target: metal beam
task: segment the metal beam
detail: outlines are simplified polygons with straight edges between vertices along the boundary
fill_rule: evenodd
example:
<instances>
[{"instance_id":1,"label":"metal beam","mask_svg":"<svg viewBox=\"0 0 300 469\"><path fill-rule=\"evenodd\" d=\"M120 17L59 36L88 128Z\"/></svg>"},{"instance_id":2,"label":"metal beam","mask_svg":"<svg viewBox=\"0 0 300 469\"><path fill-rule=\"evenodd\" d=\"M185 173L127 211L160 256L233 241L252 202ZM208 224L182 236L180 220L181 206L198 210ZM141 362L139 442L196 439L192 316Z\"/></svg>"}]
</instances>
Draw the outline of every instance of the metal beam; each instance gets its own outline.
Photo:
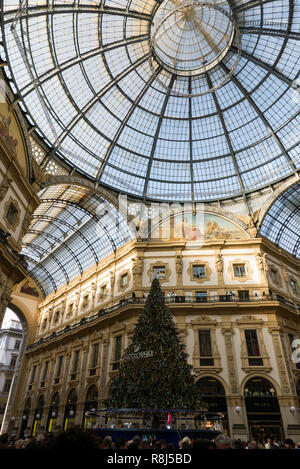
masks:
<instances>
[{"instance_id":1,"label":"metal beam","mask_svg":"<svg viewBox=\"0 0 300 469\"><path fill-rule=\"evenodd\" d=\"M247 34L252 34L265 35L277 37L288 37L288 39L300 40L300 33L298 32L283 30L268 28L259 27L251 26L245 26L239 25L239 28L242 33Z\"/></svg>"},{"instance_id":2,"label":"metal beam","mask_svg":"<svg viewBox=\"0 0 300 469\"><path fill-rule=\"evenodd\" d=\"M71 14L90 13L98 15L103 14L122 16L129 18L133 18L149 22L152 21L152 15L150 14L143 13L133 10L109 7L102 5L86 5L78 4L72 8L68 5L40 6L33 6L20 9L11 10L4 12L4 18L9 17L8 19L4 19L4 24L8 24L10 23L14 24L18 21L26 20L35 17L60 14ZM22 13L25 9L26 13Z\"/></svg>"}]
</instances>

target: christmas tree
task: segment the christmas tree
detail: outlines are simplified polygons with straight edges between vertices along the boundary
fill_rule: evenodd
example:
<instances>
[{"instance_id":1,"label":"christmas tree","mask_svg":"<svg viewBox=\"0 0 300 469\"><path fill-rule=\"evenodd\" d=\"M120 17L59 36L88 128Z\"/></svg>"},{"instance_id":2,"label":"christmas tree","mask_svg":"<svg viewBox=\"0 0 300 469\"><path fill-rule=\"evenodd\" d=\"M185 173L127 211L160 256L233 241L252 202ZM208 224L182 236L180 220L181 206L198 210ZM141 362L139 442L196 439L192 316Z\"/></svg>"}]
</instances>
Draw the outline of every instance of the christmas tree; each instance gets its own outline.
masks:
<instances>
[{"instance_id":1,"label":"christmas tree","mask_svg":"<svg viewBox=\"0 0 300 469\"><path fill-rule=\"evenodd\" d=\"M180 341L179 332L165 303L158 279L154 279L143 310L140 314L136 325L131 344L126 349L117 374L112 381L110 389L110 397L106 402L107 408L189 409L196 410L203 406L195 382L195 377L192 371L192 366L187 363L187 356L184 345Z\"/></svg>"}]
</instances>

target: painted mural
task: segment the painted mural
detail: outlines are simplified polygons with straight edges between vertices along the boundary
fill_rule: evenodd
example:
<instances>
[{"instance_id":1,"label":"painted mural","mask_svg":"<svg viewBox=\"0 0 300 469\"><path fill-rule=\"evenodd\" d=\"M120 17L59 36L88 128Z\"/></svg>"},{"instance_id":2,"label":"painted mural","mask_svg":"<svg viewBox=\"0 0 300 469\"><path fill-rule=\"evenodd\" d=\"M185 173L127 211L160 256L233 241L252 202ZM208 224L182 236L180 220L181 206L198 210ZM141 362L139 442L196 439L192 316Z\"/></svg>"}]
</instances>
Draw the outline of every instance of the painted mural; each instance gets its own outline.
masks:
<instances>
[{"instance_id":1,"label":"painted mural","mask_svg":"<svg viewBox=\"0 0 300 469\"><path fill-rule=\"evenodd\" d=\"M17 156L17 149L18 141L11 135L10 130L11 121L11 117L7 117L3 115L0 112L0 136L6 145L11 154L15 157Z\"/></svg>"},{"instance_id":2,"label":"painted mural","mask_svg":"<svg viewBox=\"0 0 300 469\"><path fill-rule=\"evenodd\" d=\"M192 240L223 240L246 239L247 235L243 230L233 223L226 219L213 214L204 213L195 215L191 214L186 214L175 217L174 224L174 238Z\"/></svg>"}]
</instances>

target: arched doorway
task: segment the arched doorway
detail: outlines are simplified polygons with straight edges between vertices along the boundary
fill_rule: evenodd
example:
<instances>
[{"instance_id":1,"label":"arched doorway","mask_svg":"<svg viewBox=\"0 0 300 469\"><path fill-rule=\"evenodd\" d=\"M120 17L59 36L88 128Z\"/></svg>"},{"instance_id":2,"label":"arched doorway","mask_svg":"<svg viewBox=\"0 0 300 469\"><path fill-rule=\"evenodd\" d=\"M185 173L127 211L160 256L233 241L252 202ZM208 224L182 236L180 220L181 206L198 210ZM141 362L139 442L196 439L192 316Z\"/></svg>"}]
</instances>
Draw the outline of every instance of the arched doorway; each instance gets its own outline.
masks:
<instances>
[{"instance_id":1,"label":"arched doorway","mask_svg":"<svg viewBox=\"0 0 300 469\"><path fill-rule=\"evenodd\" d=\"M32 429L32 436L36 436L41 425L42 415L43 417L44 403L44 397L45 396L41 395L38 400L34 415L34 417Z\"/></svg>"},{"instance_id":2,"label":"arched doorway","mask_svg":"<svg viewBox=\"0 0 300 469\"><path fill-rule=\"evenodd\" d=\"M97 410L98 402L98 391L96 386L95 385L91 385L88 390L86 396L84 407L83 420L83 424L84 428L91 427L95 426L96 422L96 417L86 417L86 412L89 411L93 410Z\"/></svg>"},{"instance_id":3,"label":"arched doorway","mask_svg":"<svg viewBox=\"0 0 300 469\"><path fill-rule=\"evenodd\" d=\"M0 424L0 433L7 433L10 429L10 424L13 418L14 420L16 416L12 414L13 407L13 403L15 398L17 386L25 353L27 343L28 333L28 325L25 316L21 310L16 306L12 304L9 304L6 310L5 315L10 313L17 316L17 319L20 321L22 334L22 338L18 345L16 340L13 350L11 350L6 354L8 358L10 354L10 361L8 364L11 369L12 361L15 357L13 368L13 374L10 381L9 391L4 406L4 411L3 415L2 424Z\"/></svg>"},{"instance_id":4,"label":"arched doorway","mask_svg":"<svg viewBox=\"0 0 300 469\"><path fill-rule=\"evenodd\" d=\"M51 400L51 403L49 409L47 423L47 430L50 434L52 432L55 426L58 415L60 399L59 394L57 391L53 396Z\"/></svg>"},{"instance_id":5,"label":"arched doorway","mask_svg":"<svg viewBox=\"0 0 300 469\"><path fill-rule=\"evenodd\" d=\"M262 441L270 437L276 437L281 441L283 438L283 429L281 419L280 407L278 401L275 389L271 382L264 378L260 377L253 377L246 382L244 390L246 410L247 414L249 431L251 439Z\"/></svg>"},{"instance_id":6,"label":"arched doorway","mask_svg":"<svg viewBox=\"0 0 300 469\"><path fill-rule=\"evenodd\" d=\"M23 409L20 431L20 438L24 438L25 431L28 426L28 422L30 413L31 405L31 400L32 399L28 398L25 403L24 410Z\"/></svg>"},{"instance_id":7,"label":"arched doorway","mask_svg":"<svg viewBox=\"0 0 300 469\"><path fill-rule=\"evenodd\" d=\"M68 428L73 426L75 422L76 411L77 405L77 394L75 389L72 389L69 393L66 403L65 409L64 420L64 431Z\"/></svg>"},{"instance_id":8,"label":"arched doorway","mask_svg":"<svg viewBox=\"0 0 300 469\"><path fill-rule=\"evenodd\" d=\"M207 407L209 412L220 412L224 414L222 421L224 431L229 434L228 415L227 404L226 399L226 395L224 387L220 381L214 377L205 377L200 379L196 383L199 390L200 395L203 401Z\"/></svg>"}]
</instances>

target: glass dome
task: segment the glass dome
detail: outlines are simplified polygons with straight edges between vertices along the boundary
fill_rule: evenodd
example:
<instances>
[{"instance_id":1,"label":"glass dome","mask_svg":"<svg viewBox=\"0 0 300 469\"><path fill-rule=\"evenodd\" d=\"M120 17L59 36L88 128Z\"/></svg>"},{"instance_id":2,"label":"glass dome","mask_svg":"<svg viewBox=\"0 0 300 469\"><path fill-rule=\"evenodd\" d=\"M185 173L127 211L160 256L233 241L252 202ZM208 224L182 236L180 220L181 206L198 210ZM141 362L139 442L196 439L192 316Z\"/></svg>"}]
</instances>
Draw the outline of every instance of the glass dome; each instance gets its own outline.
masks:
<instances>
[{"instance_id":1,"label":"glass dome","mask_svg":"<svg viewBox=\"0 0 300 469\"><path fill-rule=\"evenodd\" d=\"M70 169L74 168L94 180L122 192L152 200L205 201L232 197L252 192L289 176L299 169L298 130L299 95L297 91L299 68L299 8L293 0L210 0L203 2L192 0L73 0L2 0L2 44L0 51L7 76L30 125L35 126L35 131L49 146L48 157L61 159Z\"/></svg>"}]
</instances>

